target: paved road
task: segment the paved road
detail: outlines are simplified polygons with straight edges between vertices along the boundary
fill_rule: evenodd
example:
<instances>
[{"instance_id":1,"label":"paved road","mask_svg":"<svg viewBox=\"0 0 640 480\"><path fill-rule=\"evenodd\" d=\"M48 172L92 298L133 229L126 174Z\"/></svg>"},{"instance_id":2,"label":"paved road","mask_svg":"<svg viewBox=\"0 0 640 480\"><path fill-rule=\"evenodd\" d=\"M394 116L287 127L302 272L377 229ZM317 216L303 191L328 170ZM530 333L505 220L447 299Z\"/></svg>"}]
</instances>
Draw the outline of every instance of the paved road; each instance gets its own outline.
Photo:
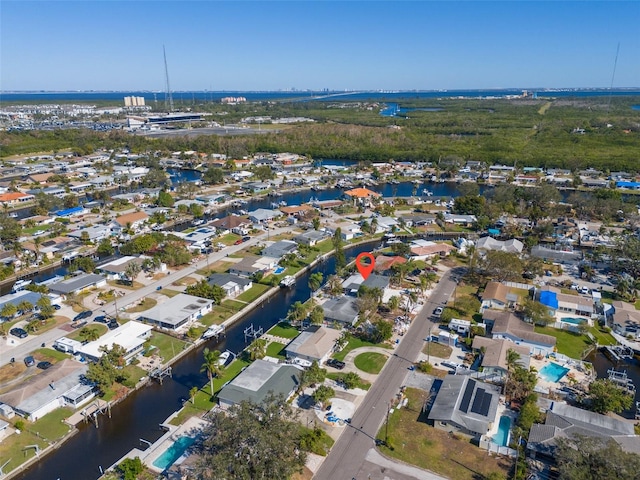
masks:
<instances>
[{"instance_id":1,"label":"paved road","mask_svg":"<svg viewBox=\"0 0 640 480\"><path fill-rule=\"evenodd\" d=\"M456 285L456 280L462 275L462 270L457 268L445 274L416 318L391 357L352 418L351 424L347 427L314 477L314 480L366 479L368 474L374 475L374 471L367 471L370 467L365 464L368 452L374 445L375 437L386 416L388 404L398 393L410 366L417 358L424 345L424 340L427 336L433 324L430 319L434 309L439 306L444 306L453 292Z\"/></svg>"},{"instance_id":2,"label":"paved road","mask_svg":"<svg viewBox=\"0 0 640 480\"><path fill-rule=\"evenodd\" d=\"M20 340L8 334L8 340L0 346L0 366L8 364L13 357L17 363L44 343L49 347L58 339L69 333L61 328L56 328L35 336L31 335L24 340ZM194 273L198 270L208 267L206 259L194 264L190 265L178 271L174 271L169 275L149 285L134 291L127 291L126 295L117 299L119 309L133 303L156 291L158 287L169 287L177 280ZM232 245L209 255L209 265L224 259L227 255L235 253L243 249L267 240L267 232L260 235L253 237L248 241L239 245ZM104 311L108 314L114 316L116 309L114 301L93 310L94 316L99 315ZM290 230L290 228L270 229L269 236L271 237Z\"/></svg>"}]
</instances>

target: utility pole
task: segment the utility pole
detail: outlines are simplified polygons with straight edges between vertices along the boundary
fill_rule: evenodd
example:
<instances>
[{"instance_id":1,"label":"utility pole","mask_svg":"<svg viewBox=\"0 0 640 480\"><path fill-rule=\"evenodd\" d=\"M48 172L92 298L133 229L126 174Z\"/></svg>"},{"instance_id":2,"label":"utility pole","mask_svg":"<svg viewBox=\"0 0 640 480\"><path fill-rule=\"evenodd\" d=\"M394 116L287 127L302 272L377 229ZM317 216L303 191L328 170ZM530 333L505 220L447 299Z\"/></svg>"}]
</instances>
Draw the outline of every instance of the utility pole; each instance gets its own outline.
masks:
<instances>
[{"instance_id":1,"label":"utility pole","mask_svg":"<svg viewBox=\"0 0 640 480\"><path fill-rule=\"evenodd\" d=\"M165 107L169 109L169 112L173 112L174 108L174 105L171 91L167 61L166 54L165 46L163 45L164 64L165 68L166 88Z\"/></svg>"}]
</instances>

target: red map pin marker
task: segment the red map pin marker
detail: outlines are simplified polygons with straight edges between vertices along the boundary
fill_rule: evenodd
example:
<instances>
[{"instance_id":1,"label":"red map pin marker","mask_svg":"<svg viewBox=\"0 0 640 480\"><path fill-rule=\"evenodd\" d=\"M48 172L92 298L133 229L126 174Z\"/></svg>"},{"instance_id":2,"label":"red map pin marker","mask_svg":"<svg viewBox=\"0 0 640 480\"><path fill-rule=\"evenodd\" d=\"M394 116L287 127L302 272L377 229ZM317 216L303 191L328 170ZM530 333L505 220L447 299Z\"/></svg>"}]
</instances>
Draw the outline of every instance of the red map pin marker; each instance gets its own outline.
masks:
<instances>
[{"instance_id":1,"label":"red map pin marker","mask_svg":"<svg viewBox=\"0 0 640 480\"><path fill-rule=\"evenodd\" d=\"M375 262L374 256L370 253L364 252L358 255L356 259L356 266L358 270L365 280L367 279L372 272L374 268ZM369 263L361 263L364 258L369 259Z\"/></svg>"}]
</instances>

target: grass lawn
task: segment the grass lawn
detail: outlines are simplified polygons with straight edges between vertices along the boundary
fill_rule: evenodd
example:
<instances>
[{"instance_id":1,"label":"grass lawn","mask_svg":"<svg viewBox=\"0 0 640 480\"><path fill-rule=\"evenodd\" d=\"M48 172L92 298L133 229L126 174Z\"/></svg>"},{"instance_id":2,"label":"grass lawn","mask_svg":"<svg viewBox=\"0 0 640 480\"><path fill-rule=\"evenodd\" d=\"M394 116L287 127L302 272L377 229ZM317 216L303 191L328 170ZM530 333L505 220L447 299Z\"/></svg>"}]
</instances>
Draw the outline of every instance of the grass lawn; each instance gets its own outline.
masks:
<instances>
[{"instance_id":1,"label":"grass lawn","mask_svg":"<svg viewBox=\"0 0 640 480\"><path fill-rule=\"evenodd\" d=\"M382 369L388 358L387 356L379 353L373 352L367 352L359 354L355 357L354 362L355 366L359 369L367 373L378 374Z\"/></svg>"},{"instance_id":2,"label":"grass lawn","mask_svg":"<svg viewBox=\"0 0 640 480\"><path fill-rule=\"evenodd\" d=\"M128 284L121 283L118 281L112 280L108 280L107 283L115 288L122 288L130 290L136 290L141 288L145 286L141 283L136 281L134 281L132 285Z\"/></svg>"},{"instance_id":3,"label":"grass lawn","mask_svg":"<svg viewBox=\"0 0 640 480\"><path fill-rule=\"evenodd\" d=\"M196 273L203 276L207 276L211 273L224 273L228 271L230 267L235 264L232 262L228 262L220 260L210 265L208 269L203 269L196 271Z\"/></svg>"},{"instance_id":4,"label":"grass lawn","mask_svg":"<svg viewBox=\"0 0 640 480\"><path fill-rule=\"evenodd\" d=\"M575 333L567 330L561 330L550 327L545 327L535 326L535 332L550 335L557 339L556 347L558 352L576 359L582 359L583 352L591 345L591 340L585 335L579 333ZM614 344L616 343L612 336L597 327L593 327L589 331L597 339L599 344L604 345Z\"/></svg>"},{"instance_id":5,"label":"grass lawn","mask_svg":"<svg viewBox=\"0 0 640 480\"><path fill-rule=\"evenodd\" d=\"M156 306L157 302L155 299L144 297L143 301L132 307L126 310L126 312L131 313L135 313L145 311L150 309Z\"/></svg>"},{"instance_id":6,"label":"grass lawn","mask_svg":"<svg viewBox=\"0 0 640 480\"><path fill-rule=\"evenodd\" d=\"M340 382L342 378L347 374L345 373L340 372L334 373L333 372L327 374L327 378L328 378L337 382ZM361 379L357 387L363 390L367 390L371 387L371 383L366 380Z\"/></svg>"},{"instance_id":7,"label":"grass lawn","mask_svg":"<svg viewBox=\"0 0 640 480\"><path fill-rule=\"evenodd\" d=\"M38 327L36 334L40 334L66 323L70 320L68 317L62 316L55 316L48 319L43 322L41 321Z\"/></svg>"},{"instance_id":8,"label":"grass lawn","mask_svg":"<svg viewBox=\"0 0 640 480\"><path fill-rule=\"evenodd\" d=\"M195 278L187 276L180 279L172 283L173 286L189 286L197 283L198 282Z\"/></svg>"},{"instance_id":9,"label":"grass lawn","mask_svg":"<svg viewBox=\"0 0 640 480\"><path fill-rule=\"evenodd\" d=\"M211 312L205 315L198 320L201 323L206 326L210 326L216 324L220 324L224 321L232 316L237 311L233 309L226 307L222 305L217 305L213 307Z\"/></svg>"},{"instance_id":10,"label":"grass lawn","mask_svg":"<svg viewBox=\"0 0 640 480\"><path fill-rule=\"evenodd\" d=\"M343 361L347 354L354 349L366 346L372 346L386 348L392 348L386 344L376 344L368 342L356 337L352 337L347 344L344 349L337 353L332 357L338 360Z\"/></svg>"},{"instance_id":11,"label":"grass lawn","mask_svg":"<svg viewBox=\"0 0 640 480\"><path fill-rule=\"evenodd\" d=\"M235 312L237 312L243 309L246 305L245 303L240 302L233 300L228 299L222 302L222 306L223 306Z\"/></svg>"},{"instance_id":12,"label":"grass lawn","mask_svg":"<svg viewBox=\"0 0 640 480\"><path fill-rule=\"evenodd\" d=\"M269 330L268 329L268 333L274 336L290 339L294 338L300 334L300 331L296 328L285 322L280 322Z\"/></svg>"},{"instance_id":13,"label":"grass lawn","mask_svg":"<svg viewBox=\"0 0 640 480\"><path fill-rule=\"evenodd\" d=\"M408 406L395 411L389 416L388 443L391 448L384 446L379 447L383 454L436 473L448 478L459 480L473 480L484 478L494 472L499 473L506 479L512 460L490 456L463 437L438 430L424 423L421 409L429 393L408 387L405 392L408 399ZM377 438L385 440L385 425L382 425Z\"/></svg>"},{"instance_id":14,"label":"grass lawn","mask_svg":"<svg viewBox=\"0 0 640 480\"><path fill-rule=\"evenodd\" d=\"M284 351L285 345L281 343L277 342L272 342L267 345L266 351L266 355L272 357L282 359L287 359Z\"/></svg>"},{"instance_id":15,"label":"grass lawn","mask_svg":"<svg viewBox=\"0 0 640 480\"><path fill-rule=\"evenodd\" d=\"M449 346L441 344L437 342L427 342L427 343L421 352L425 354L434 356L439 358L448 359L452 353L452 348Z\"/></svg>"},{"instance_id":16,"label":"grass lawn","mask_svg":"<svg viewBox=\"0 0 640 480\"><path fill-rule=\"evenodd\" d=\"M47 445L45 441L39 438L34 434L24 430L20 435L13 435L0 444L0 458L4 459L3 464L10 459L10 461L2 468L5 474L13 470L31 458L35 456L35 450L31 448L26 449L27 446L37 444L40 449L44 449ZM14 420L19 419L17 416Z\"/></svg>"},{"instance_id":17,"label":"grass lawn","mask_svg":"<svg viewBox=\"0 0 640 480\"><path fill-rule=\"evenodd\" d=\"M229 233L219 238L218 241L226 245L232 245L238 240L242 238L241 236L231 233Z\"/></svg>"},{"instance_id":18,"label":"grass lawn","mask_svg":"<svg viewBox=\"0 0 640 480\"><path fill-rule=\"evenodd\" d=\"M156 347L151 353L160 355L165 362L183 350L186 343L183 341L166 334L154 331L151 335L150 344Z\"/></svg>"},{"instance_id":19,"label":"grass lawn","mask_svg":"<svg viewBox=\"0 0 640 480\"><path fill-rule=\"evenodd\" d=\"M128 365L122 368L124 371L129 374L129 380L132 386L135 386L140 379L147 375L147 372L142 368L135 365Z\"/></svg>"},{"instance_id":20,"label":"grass lawn","mask_svg":"<svg viewBox=\"0 0 640 480\"><path fill-rule=\"evenodd\" d=\"M86 325L87 328L93 329L97 330L100 336L104 335L107 332L108 328L105 324L93 322ZM71 333L65 336L73 340L82 341L80 334L81 328L76 329Z\"/></svg>"},{"instance_id":21,"label":"grass lawn","mask_svg":"<svg viewBox=\"0 0 640 480\"><path fill-rule=\"evenodd\" d=\"M181 293L183 293L182 292L164 288L160 291L161 294L166 296L169 298L171 298Z\"/></svg>"},{"instance_id":22,"label":"grass lawn","mask_svg":"<svg viewBox=\"0 0 640 480\"><path fill-rule=\"evenodd\" d=\"M38 433L41 436L48 440L54 440L62 437L69 432L70 428L67 424L63 423L63 420L71 416L74 410L70 408L58 408L30 425L27 421L27 430Z\"/></svg>"},{"instance_id":23,"label":"grass lawn","mask_svg":"<svg viewBox=\"0 0 640 480\"><path fill-rule=\"evenodd\" d=\"M266 285L254 283L252 287L248 291L244 292L237 297L237 299L248 303L252 302L262 295L268 290L272 287Z\"/></svg>"},{"instance_id":24,"label":"grass lawn","mask_svg":"<svg viewBox=\"0 0 640 480\"><path fill-rule=\"evenodd\" d=\"M33 354L34 358L38 361L48 361L54 363L61 361L65 359L70 358L70 355L51 348L41 348L34 351Z\"/></svg>"}]
</instances>

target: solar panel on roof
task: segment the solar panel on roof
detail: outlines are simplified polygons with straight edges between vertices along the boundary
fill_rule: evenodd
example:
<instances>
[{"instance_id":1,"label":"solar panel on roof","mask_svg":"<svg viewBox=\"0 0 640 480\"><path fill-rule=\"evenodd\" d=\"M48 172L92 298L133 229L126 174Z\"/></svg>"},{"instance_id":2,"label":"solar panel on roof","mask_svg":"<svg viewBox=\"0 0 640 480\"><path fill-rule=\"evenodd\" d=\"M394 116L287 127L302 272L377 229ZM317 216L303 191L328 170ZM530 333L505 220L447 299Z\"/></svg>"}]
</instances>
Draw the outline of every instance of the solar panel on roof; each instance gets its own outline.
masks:
<instances>
[{"instance_id":1,"label":"solar panel on roof","mask_svg":"<svg viewBox=\"0 0 640 480\"><path fill-rule=\"evenodd\" d=\"M475 385L475 383L473 380L469 380L465 389L462 400L460 406L460 410L467 413Z\"/></svg>"},{"instance_id":2,"label":"solar panel on roof","mask_svg":"<svg viewBox=\"0 0 640 480\"><path fill-rule=\"evenodd\" d=\"M471 408L471 412L476 413L483 416L487 416L492 398L491 394L487 393L484 389L478 388L474 401Z\"/></svg>"}]
</instances>

